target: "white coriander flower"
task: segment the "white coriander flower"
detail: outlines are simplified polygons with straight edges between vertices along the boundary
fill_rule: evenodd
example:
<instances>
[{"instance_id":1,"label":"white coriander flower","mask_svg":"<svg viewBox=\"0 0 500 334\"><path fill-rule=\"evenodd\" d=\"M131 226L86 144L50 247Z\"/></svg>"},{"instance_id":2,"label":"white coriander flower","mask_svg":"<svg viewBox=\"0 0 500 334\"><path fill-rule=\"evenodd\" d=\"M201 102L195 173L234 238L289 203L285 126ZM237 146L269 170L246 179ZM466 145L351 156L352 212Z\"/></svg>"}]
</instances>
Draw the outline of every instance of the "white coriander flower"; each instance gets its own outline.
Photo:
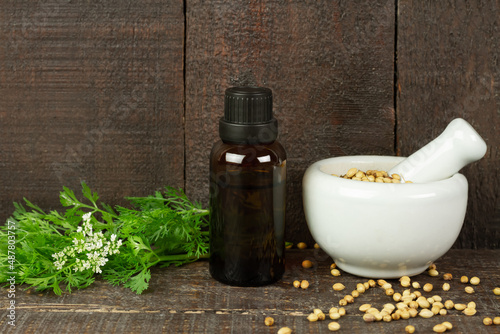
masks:
<instances>
[{"instance_id":1,"label":"white coriander flower","mask_svg":"<svg viewBox=\"0 0 500 334\"><path fill-rule=\"evenodd\" d=\"M92 214L93 213L89 212L83 215L82 216L83 221L85 222L89 222L91 220L91 216Z\"/></svg>"},{"instance_id":2,"label":"white coriander flower","mask_svg":"<svg viewBox=\"0 0 500 334\"><path fill-rule=\"evenodd\" d=\"M64 266L68 261L68 257L75 258L73 270L76 272L90 269L96 273L102 273L102 268L108 261L107 256L119 253L119 249L122 244L122 239L117 239L117 234L111 234L109 241L101 231L94 233L91 221L91 213L87 213L82 216L83 221L82 226L79 226L76 231L77 235L72 239L73 245L65 247L61 252L51 254L55 261L53 263L57 270L62 270ZM82 259L77 256L84 252L86 259Z\"/></svg>"}]
</instances>

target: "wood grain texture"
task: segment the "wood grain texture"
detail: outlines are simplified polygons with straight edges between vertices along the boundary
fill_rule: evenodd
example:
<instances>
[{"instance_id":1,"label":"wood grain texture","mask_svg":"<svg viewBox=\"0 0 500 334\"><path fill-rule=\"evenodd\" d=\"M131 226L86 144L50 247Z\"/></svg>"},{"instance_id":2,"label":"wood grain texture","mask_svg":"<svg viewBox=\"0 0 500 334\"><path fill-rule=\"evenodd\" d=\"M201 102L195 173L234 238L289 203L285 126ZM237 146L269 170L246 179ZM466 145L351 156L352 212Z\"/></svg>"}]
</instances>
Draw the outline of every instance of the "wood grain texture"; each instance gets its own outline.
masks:
<instances>
[{"instance_id":1,"label":"wood grain texture","mask_svg":"<svg viewBox=\"0 0 500 334\"><path fill-rule=\"evenodd\" d=\"M499 28L500 4L494 1L458 1L447 3L412 1L399 1L397 49L398 88L397 101L397 152L402 155L410 154L438 135L452 119L459 117L466 119L477 130L487 143L488 151L483 159L462 170L469 182L469 204L464 227L455 247L470 248L500 248L500 67L498 61L500 57L500 32Z\"/></svg>"},{"instance_id":2,"label":"wood grain texture","mask_svg":"<svg viewBox=\"0 0 500 334\"><path fill-rule=\"evenodd\" d=\"M329 267L332 260L320 250L294 250L287 251L287 267L283 280L273 285L256 288L231 287L217 282L211 278L208 272L208 261L201 261L180 267L158 268L153 269L150 289L139 296L127 289L112 286L99 280L89 288L59 297L47 292L39 293L18 286L16 294L16 327L11 329L7 323L7 298L0 298L0 332L5 333L234 333L276 333L280 327L287 326L293 329L293 333L329 333L327 326L331 319L311 323L305 318L317 307L327 314L331 307L338 307L338 301L368 279L354 276L344 272L338 277L331 276ZM454 249L450 251L435 263L441 274L448 272L454 276L449 292L442 291L443 277L431 277L426 273L411 277L414 282L434 284L434 291L422 294L427 297L439 295L445 300L450 299L457 303L476 302L478 313L474 316L466 316L455 310L450 310L447 315L426 319L418 317L400 321L365 323L362 318L362 312L358 310L360 304L369 303L380 310L386 303L396 303L379 287L371 288L345 307L347 314L338 320L342 332L367 334L404 333L404 328L409 324L415 325L418 333L432 333L432 326L449 320L454 326L453 333L500 333L499 326L486 327L482 323L482 318L498 316L500 309L500 299L491 292L499 283L500 250L484 250L478 251ZM481 277L481 283L475 287L475 293L471 295L464 292L465 284L460 283L458 278L462 275ZM306 290L294 288L291 283L296 279L309 281L310 287ZM301 262L306 258L312 260L315 265L310 269L302 269ZM345 290L336 292L332 288L333 282L340 282L347 286ZM389 280L395 291L401 293L404 289L397 280ZM266 328L264 321L265 316L272 316L275 320L275 325Z\"/></svg>"},{"instance_id":3,"label":"wood grain texture","mask_svg":"<svg viewBox=\"0 0 500 334\"><path fill-rule=\"evenodd\" d=\"M12 202L27 197L46 209L58 207L58 194L63 185L76 189L80 188L79 184L83 179L108 203L120 203L123 196L145 195L164 185L183 186L184 147L183 142L183 55L184 21L182 1L51 1L0 1L0 220L4 221L13 209Z\"/></svg>"},{"instance_id":4,"label":"wood grain texture","mask_svg":"<svg viewBox=\"0 0 500 334\"><path fill-rule=\"evenodd\" d=\"M218 119L222 116L224 90L230 86L245 85L267 86L274 91L274 111L279 123L280 140L288 153L287 170L287 239L291 241L311 240L303 215L301 183L304 170L315 161L334 156L360 154L394 154L393 76L395 7L393 1L372 2L314 1L187 1L186 86L186 189L189 196L206 203L208 198L208 162L211 146L218 138Z\"/></svg>"}]
</instances>

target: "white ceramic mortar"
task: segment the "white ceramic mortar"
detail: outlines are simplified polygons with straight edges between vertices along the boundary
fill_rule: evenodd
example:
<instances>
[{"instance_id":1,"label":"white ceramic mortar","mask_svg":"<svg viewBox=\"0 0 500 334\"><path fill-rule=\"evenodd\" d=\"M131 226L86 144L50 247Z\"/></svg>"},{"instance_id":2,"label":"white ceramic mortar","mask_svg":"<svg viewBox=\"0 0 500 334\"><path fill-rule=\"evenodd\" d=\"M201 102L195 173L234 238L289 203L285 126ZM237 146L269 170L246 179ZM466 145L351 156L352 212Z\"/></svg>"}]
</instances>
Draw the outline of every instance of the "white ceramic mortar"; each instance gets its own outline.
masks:
<instances>
[{"instance_id":1,"label":"white ceramic mortar","mask_svg":"<svg viewBox=\"0 0 500 334\"><path fill-rule=\"evenodd\" d=\"M321 160L311 165L307 170L303 179L303 201L307 224L314 239L325 252L330 255L342 270L360 276L374 278L396 278L406 275L415 275L425 271L430 264L448 251L456 240L461 230L466 212L468 184L466 178L458 172L446 179L429 183L397 184L375 183L350 180L332 176L331 174L343 175L351 168L355 167L362 171L373 170L383 170L388 171L406 158L401 157L383 156L345 156Z\"/></svg>"}]
</instances>

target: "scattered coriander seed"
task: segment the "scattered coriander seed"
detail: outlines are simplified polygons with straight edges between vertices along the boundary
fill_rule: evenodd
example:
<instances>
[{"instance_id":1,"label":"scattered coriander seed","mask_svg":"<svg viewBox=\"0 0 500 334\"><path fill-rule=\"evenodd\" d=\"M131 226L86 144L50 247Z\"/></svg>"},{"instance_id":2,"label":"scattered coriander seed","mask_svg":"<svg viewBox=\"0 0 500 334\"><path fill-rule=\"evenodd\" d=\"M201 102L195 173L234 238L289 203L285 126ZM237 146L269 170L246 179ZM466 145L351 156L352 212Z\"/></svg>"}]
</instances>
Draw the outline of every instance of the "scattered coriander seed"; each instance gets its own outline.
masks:
<instances>
[{"instance_id":1,"label":"scattered coriander seed","mask_svg":"<svg viewBox=\"0 0 500 334\"><path fill-rule=\"evenodd\" d=\"M466 286L468 287L464 287L466 288L464 289L466 293L471 294L473 294L475 292L473 287L469 286Z\"/></svg>"},{"instance_id":2,"label":"scattered coriander seed","mask_svg":"<svg viewBox=\"0 0 500 334\"><path fill-rule=\"evenodd\" d=\"M288 327L283 327L279 329L277 333L278 334L291 334L292 332L292 330Z\"/></svg>"},{"instance_id":3,"label":"scattered coriander seed","mask_svg":"<svg viewBox=\"0 0 500 334\"><path fill-rule=\"evenodd\" d=\"M374 315L370 313L365 313L363 316L363 320L366 322L374 322L376 319Z\"/></svg>"},{"instance_id":4,"label":"scattered coriander seed","mask_svg":"<svg viewBox=\"0 0 500 334\"><path fill-rule=\"evenodd\" d=\"M272 326L274 323L274 319L271 317L266 317L264 321L265 325L268 326Z\"/></svg>"},{"instance_id":5,"label":"scattered coriander seed","mask_svg":"<svg viewBox=\"0 0 500 334\"><path fill-rule=\"evenodd\" d=\"M334 268L334 269L331 270L331 274L332 276L336 276L336 277L341 275L340 271L339 270Z\"/></svg>"},{"instance_id":6,"label":"scattered coriander seed","mask_svg":"<svg viewBox=\"0 0 500 334\"><path fill-rule=\"evenodd\" d=\"M485 317L483 320L483 324L487 326L489 326L493 324L493 320L489 317Z\"/></svg>"},{"instance_id":7,"label":"scattered coriander seed","mask_svg":"<svg viewBox=\"0 0 500 334\"><path fill-rule=\"evenodd\" d=\"M356 289L359 293L364 293L366 290L365 285L361 283L358 283Z\"/></svg>"},{"instance_id":8,"label":"scattered coriander seed","mask_svg":"<svg viewBox=\"0 0 500 334\"><path fill-rule=\"evenodd\" d=\"M428 272L429 275L433 277L435 277L439 275L439 272L435 269L430 269Z\"/></svg>"},{"instance_id":9,"label":"scattered coriander seed","mask_svg":"<svg viewBox=\"0 0 500 334\"><path fill-rule=\"evenodd\" d=\"M314 246L315 249L320 249L320 247L318 243L315 243Z\"/></svg>"},{"instance_id":10,"label":"scattered coriander seed","mask_svg":"<svg viewBox=\"0 0 500 334\"><path fill-rule=\"evenodd\" d=\"M296 288L300 288L301 286L301 282L297 280L293 281L293 286Z\"/></svg>"},{"instance_id":11,"label":"scattered coriander seed","mask_svg":"<svg viewBox=\"0 0 500 334\"><path fill-rule=\"evenodd\" d=\"M472 315L476 314L477 310L474 308L470 308L468 307L466 308L462 311L465 315L470 316L474 316Z\"/></svg>"},{"instance_id":12,"label":"scattered coriander seed","mask_svg":"<svg viewBox=\"0 0 500 334\"><path fill-rule=\"evenodd\" d=\"M447 330L449 330L453 329L453 325L449 322L448 321L444 322L441 324L445 326Z\"/></svg>"},{"instance_id":13,"label":"scattered coriander seed","mask_svg":"<svg viewBox=\"0 0 500 334\"><path fill-rule=\"evenodd\" d=\"M332 290L339 291L340 291L344 289L346 287L341 283L336 283L334 284L333 284L332 288L334 289Z\"/></svg>"},{"instance_id":14,"label":"scattered coriander seed","mask_svg":"<svg viewBox=\"0 0 500 334\"><path fill-rule=\"evenodd\" d=\"M496 287L493 289L493 293L496 295L500 295L500 287Z\"/></svg>"},{"instance_id":15,"label":"scattered coriander seed","mask_svg":"<svg viewBox=\"0 0 500 334\"><path fill-rule=\"evenodd\" d=\"M476 303L472 301L468 303L467 306L469 308L476 308Z\"/></svg>"},{"instance_id":16,"label":"scattered coriander seed","mask_svg":"<svg viewBox=\"0 0 500 334\"><path fill-rule=\"evenodd\" d=\"M480 279L477 277L472 277L470 280L470 284L474 285L478 285L480 283Z\"/></svg>"},{"instance_id":17,"label":"scattered coriander seed","mask_svg":"<svg viewBox=\"0 0 500 334\"><path fill-rule=\"evenodd\" d=\"M345 306L347 305L347 301L343 298L339 300L339 306Z\"/></svg>"},{"instance_id":18,"label":"scattered coriander seed","mask_svg":"<svg viewBox=\"0 0 500 334\"><path fill-rule=\"evenodd\" d=\"M449 291L450 289L450 284L448 283L444 283L442 287L443 291Z\"/></svg>"},{"instance_id":19,"label":"scattered coriander seed","mask_svg":"<svg viewBox=\"0 0 500 334\"><path fill-rule=\"evenodd\" d=\"M423 286L423 290L427 292L428 292L432 291L433 287L433 285L431 283L427 283Z\"/></svg>"},{"instance_id":20,"label":"scattered coriander seed","mask_svg":"<svg viewBox=\"0 0 500 334\"><path fill-rule=\"evenodd\" d=\"M314 314L319 318L317 319L321 321L326 319L326 316L325 315L321 310L317 309L315 311L314 309Z\"/></svg>"},{"instance_id":21,"label":"scattered coriander seed","mask_svg":"<svg viewBox=\"0 0 500 334\"><path fill-rule=\"evenodd\" d=\"M369 309L371 308L371 304L364 304L359 307L359 311L364 312L365 312Z\"/></svg>"},{"instance_id":22,"label":"scattered coriander seed","mask_svg":"<svg viewBox=\"0 0 500 334\"><path fill-rule=\"evenodd\" d=\"M346 315L346 311L344 307L340 307L338 311L341 316L342 316Z\"/></svg>"},{"instance_id":23,"label":"scattered coriander seed","mask_svg":"<svg viewBox=\"0 0 500 334\"><path fill-rule=\"evenodd\" d=\"M297 248L301 249L305 249L307 248L307 244L304 242L300 242L297 244Z\"/></svg>"},{"instance_id":24,"label":"scattered coriander seed","mask_svg":"<svg viewBox=\"0 0 500 334\"><path fill-rule=\"evenodd\" d=\"M412 283L412 287L415 289L420 289L421 287L419 283L420 282L415 281L413 282Z\"/></svg>"},{"instance_id":25,"label":"scattered coriander seed","mask_svg":"<svg viewBox=\"0 0 500 334\"><path fill-rule=\"evenodd\" d=\"M333 313L329 313L329 315L330 319L335 320L341 319L339 318L341 317L340 313L336 312L331 312Z\"/></svg>"},{"instance_id":26,"label":"scattered coriander seed","mask_svg":"<svg viewBox=\"0 0 500 334\"><path fill-rule=\"evenodd\" d=\"M433 331L437 333L443 333L448 329L442 324L438 324L433 327Z\"/></svg>"},{"instance_id":27,"label":"scattered coriander seed","mask_svg":"<svg viewBox=\"0 0 500 334\"><path fill-rule=\"evenodd\" d=\"M302 267L306 269L310 268L314 265L313 264L310 260L304 260L302 263Z\"/></svg>"},{"instance_id":28,"label":"scattered coriander seed","mask_svg":"<svg viewBox=\"0 0 500 334\"><path fill-rule=\"evenodd\" d=\"M344 300L348 303L353 303L354 301L354 297L350 295L346 295L344 298Z\"/></svg>"},{"instance_id":29,"label":"scattered coriander seed","mask_svg":"<svg viewBox=\"0 0 500 334\"><path fill-rule=\"evenodd\" d=\"M370 287L372 288L376 286L376 284L375 280L371 279L368 281Z\"/></svg>"},{"instance_id":30,"label":"scattered coriander seed","mask_svg":"<svg viewBox=\"0 0 500 334\"><path fill-rule=\"evenodd\" d=\"M495 317L493 320L493 324L498 325L500 325L500 317Z\"/></svg>"},{"instance_id":31,"label":"scattered coriander seed","mask_svg":"<svg viewBox=\"0 0 500 334\"><path fill-rule=\"evenodd\" d=\"M446 301L445 301L444 305L446 309L450 310L450 309L454 308L454 302L452 300L448 300Z\"/></svg>"},{"instance_id":32,"label":"scattered coriander seed","mask_svg":"<svg viewBox=\"0 0 500 334\"><path fill-rule=\"evenodd\" d=\"M340 328L340 324L337 322L330 322L328 325L328 329L331 331L338 331Z\"/></svg>"},{"instance_id":33,"label":"scattered coriander seed","mask_svg":"<svg viewBox=\"0 0 500 334\"><path fill-rule=\"evenodd\" d=\"M436 269L437 268L435 264L431 264L428 268L429 270Z\"/></svg>"},{"instance_id":34,"label":"scattered coriander seed","mask_svg":"<svg viewBox=\"0 0 500 334\"><path fill-rule=\"evenodd\" d=\"M462 283L468 283L469 280L467 276L461 276L460 281Z\"/></svg>"},{"instance_id":35,"label":"scattered coriander seed","mask_svg":"<svg viewBox=\"0 0 500 334\"><path fill-rule=\"evenodd\" d=\"M338 313L338 308L336 307L332 307L331 309L330 307L329 313Z\"/></svg>"},{"instance_id":36,"label":"scattered coriander seed","mask_svg":"<svg viewBox=\"0 0 500 334\"><path fill-rule=\"evenodd\" d=\"M443 308L439 310L439 315L446 315L448 313L447 310L448 309Z\"/></svg>"},{"instance_id":37,"label":"scattered coriander seed","mask_svg":"<svg viewBox=\"0 0 500 334\"><path fill-rule=\"evenodd\" d=\"M454 308L459 311L463 311L467 306L464 304L460 303L458 304L454 304Z\"/></svg>"},{"instance_id":38,"label":"scattered coriander seed","mask_svg":"<svg viewBox=\"0 0 500 334\"><path fill-rule=\"evenodd\" d=\"M415 327L412 325L407 325L405 328L405 332L410 334L415 333Z\"/></svg>"},{"instance_id":39,"label":"scattered coriander seed","mask_svg":"<svg viewBox=\"0 0 500 334\"><path fill-rule=\"evenodd\" d=\"M419 313L419 317L420 316L424 318L429 318L434 316L434 313L430 310L426 308L422 309Z\"/></svg>"},{"instance_id":40,"label":"scattered coriander seed","mask_svg":"<svg viewBox=\"0 0 500 334\"><path fill-rule=\"evenodd\" d=\"M400 285L403 287L409 287L411 284L411 282L409 278L407 279L401 279L400 281Z\"/></svg>"},{"instance_id":41,"label":"scattered coriander seed","mask_svg":"<svg viewBox=\"0 0 500 334\"><path fill-rule=\"evenodd\" d=\"M453 276L451 273L446 273L443 275L443 279L448 281L451 280L452 280Z\"/></svg>"},{"instance_id":42,"label":"scattered coriander seed","mask_svg":"<svg viewBox=\"0 0 500 334\"><path fill-rule=\"evenodd\" d=\"M353 290L351 293L352 297L356 298L360 296L360 294L358 290Z\"/></svg>"},{"instance_id":43,"label":"scattered coriander seed","mask_svg":"<svg viewBox=\"0 0 500 334\"><path fill-rule=\"evenodd\" d=\"M307 316L307 320L311 321L309 322L314 322L318 321L318 316L316 314L312 313Z\"/></svg>"},{"instance_id":44,"label":"scattered coriander seed","mask_svg":"<svg viewBox=\"0 0 500 334\"><path fill-rule=\"evenodd\" d=\"M303 289L307 289L309 286L309 282L306 280L302 280L300 284L300 287Z\"/></svg>"}]
</instances>

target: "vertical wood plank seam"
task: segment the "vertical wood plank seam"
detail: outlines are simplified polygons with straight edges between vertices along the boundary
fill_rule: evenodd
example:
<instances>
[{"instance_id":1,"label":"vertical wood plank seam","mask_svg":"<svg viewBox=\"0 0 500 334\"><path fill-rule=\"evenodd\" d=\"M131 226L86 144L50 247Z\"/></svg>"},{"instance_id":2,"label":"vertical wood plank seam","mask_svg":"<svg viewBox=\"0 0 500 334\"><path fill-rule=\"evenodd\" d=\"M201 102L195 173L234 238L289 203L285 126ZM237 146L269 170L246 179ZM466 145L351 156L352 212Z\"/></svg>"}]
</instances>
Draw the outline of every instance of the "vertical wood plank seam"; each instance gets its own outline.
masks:
<instances>
[{"instance_id":1,"label":"vertical wood plank seam","mask_svg":"<svg viewBox=\"0 0 500 334\"><path fill-rule=\"evenodd\" d=\"M186 157L187 153L186 144L186 128L187 106L187 97L186 92L187 88L186 79L187 55L187 0L182 0L183 12L183 21L184 25L183 30L183 53L182 57L183 75L183 118L182 122L183 130L182 128L183 140L183 190L186 191L187 181L187 161Z\"/></svg>"},{"instance_id":2,"label":"vertical wood plank seam","mask_svg":"<svg viewBox=\"0 0 500 334\"><path fill-rule=\"evenodd\" d=\"M398 17L399 19L398 10L398 4L399 0L395 0L394 3L395 8L394 19L394 56L393 63L394 61L393 68L394 73L393 82L393 97L394 119L394 154L398 155L399 150L398 145L398 111L397 107L398 97L398 85L399 87L398 78L398 44Z\"/></svg>"}]
</instances>

